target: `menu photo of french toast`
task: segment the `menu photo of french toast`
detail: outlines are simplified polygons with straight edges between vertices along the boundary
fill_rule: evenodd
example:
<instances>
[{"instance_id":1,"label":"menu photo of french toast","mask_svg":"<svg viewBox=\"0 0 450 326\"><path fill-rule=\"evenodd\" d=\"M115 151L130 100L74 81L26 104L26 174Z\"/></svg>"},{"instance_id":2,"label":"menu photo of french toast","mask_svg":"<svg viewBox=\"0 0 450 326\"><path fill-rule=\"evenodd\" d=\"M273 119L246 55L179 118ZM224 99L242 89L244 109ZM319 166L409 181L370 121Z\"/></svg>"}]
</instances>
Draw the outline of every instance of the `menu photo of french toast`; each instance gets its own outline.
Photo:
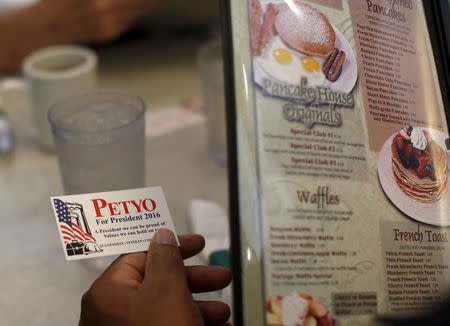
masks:
<instances>
[{"instance_id":1,"label":"menu photo of french toast","mask_svg":"<svg viewBox=\"0 0 450 326\"><path fill-rule=\"evenodd\" d=\"M294 292L284 296L274 296L269 298L266 303L266 321L268 326L337 326L337 322L328 308L319 300L306 293Z\"/></svg>"},{"instance_id":2,"label":"menu photo of french toast","mask_svg":"<svg viewBox=\"0 0 450 326\"><path fill-rule=\"evenodd\" d=\"M270 76L277 80L294 84L298 84L302 78L306 78L310 86L322 86L328 82L332 84L343 78L344 67L351 64L347 52L351 52L352 58L354 54L344 37L337 33L327 16L314 6L299 0L286 1L276 0L271 1L259 0L250 0L249 8L250 14L251 36L252 50L255 62ZM353 68L349 70L352 76L347 76L351 81L353 87L357 77L356 62ZM345 49L338 47L342 43L347 45Z\"/></svg>"},{"instance_id":3,"label":"menu photo of french toast","mask_svg":"<svg viewBox=\"0 0 450 326\"><path fill-rule=\"evenodd\" d=\"M430 132L424 129L411 126L407 126L398 131L394 138L391 145L392 157L392 168L395 179L402 191L412 198L423 203L433 203L440 200L446 193L448 188L448 176L447 155L445 151L433 138Z\"/></svg>"}]
</instances>

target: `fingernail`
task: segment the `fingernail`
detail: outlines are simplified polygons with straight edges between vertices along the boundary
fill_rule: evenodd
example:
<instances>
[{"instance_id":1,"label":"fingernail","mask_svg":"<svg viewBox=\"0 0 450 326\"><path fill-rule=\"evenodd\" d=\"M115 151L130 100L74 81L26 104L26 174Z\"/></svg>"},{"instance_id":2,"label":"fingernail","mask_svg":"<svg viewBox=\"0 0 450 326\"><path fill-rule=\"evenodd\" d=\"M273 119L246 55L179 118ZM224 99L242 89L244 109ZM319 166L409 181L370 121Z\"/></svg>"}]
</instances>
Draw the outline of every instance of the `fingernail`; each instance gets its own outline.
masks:
<instances>
[{"instance_id":1,"label":"fingernail","mask_svg":"<svg viewBox=\"0 0 450 326\"><path fill-rule=\"evenodd\" d=\"M171 231L167 229L161 228L162 229L158 229L153 238L152 241L154 241L159 244L163 244L172 245L176 246L177 244L175 237L172 231Z\"/></svg>"}]
</instances>

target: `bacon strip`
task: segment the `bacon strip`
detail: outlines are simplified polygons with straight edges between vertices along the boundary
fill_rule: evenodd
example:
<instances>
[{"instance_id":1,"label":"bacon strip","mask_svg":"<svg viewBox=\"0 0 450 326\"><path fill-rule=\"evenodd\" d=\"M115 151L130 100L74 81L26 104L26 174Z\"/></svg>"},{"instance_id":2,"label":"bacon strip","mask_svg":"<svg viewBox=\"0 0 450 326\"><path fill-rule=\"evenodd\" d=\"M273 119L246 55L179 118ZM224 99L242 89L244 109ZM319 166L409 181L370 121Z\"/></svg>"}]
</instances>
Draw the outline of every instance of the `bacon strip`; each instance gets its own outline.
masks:
<instances>
[{"instance_id":1,"label":"bacon strip","mask_svg":"<svg viewBox=\"0 0 450 326\"><path fill-rule=\"evenodd\" d=\"M261 28L260 37L256 53L260 53L256 55L260 55L275 33L274 26L275 18L278 12L278 7L270 3L267 7L267 9L264 15L262 27Z\"/></svg>"},{"instance_id":2,"label":"bacon strip","mask_svg":"<svg viewBox=\"0 0 450 326\"><path fill-rule=\"evenodd\" d=\"M251 0L250 5L250 12L252 39L252 47L254 55L258 56L262 54L258 52L258 48L259 40L260 40L263 11L261 4L259 0Z\"/></svg>"},{"instance_id":3,"label":"bacon strip","mask_svg":"<svg viewBox=\"0 0 450 326\"><path fill-rule=\"evenodd\" d=\"M335 59L339 52L339 49L337 48L335 48L328 57L325 62L323 66L323 72L325 76L327 75L332 65L335 60Z\"/></svg>"}]
</instances>

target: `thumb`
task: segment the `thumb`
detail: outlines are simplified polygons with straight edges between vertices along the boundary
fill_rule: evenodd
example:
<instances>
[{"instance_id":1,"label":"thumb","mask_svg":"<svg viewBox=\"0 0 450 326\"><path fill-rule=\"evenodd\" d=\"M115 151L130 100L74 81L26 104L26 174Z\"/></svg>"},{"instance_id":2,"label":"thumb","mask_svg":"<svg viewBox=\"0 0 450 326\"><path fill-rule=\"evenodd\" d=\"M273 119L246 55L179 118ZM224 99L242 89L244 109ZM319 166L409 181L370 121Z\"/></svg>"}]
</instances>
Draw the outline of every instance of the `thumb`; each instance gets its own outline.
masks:
<instances>
[{"instance_id":1,"label":"thumb","mask_svg":"<svg viewBox=\"0 0 450 326\"><path fill-rule=\"evenodd\" d=\"M149 250L147 254L147 258L143 285L150 288L157 293L168 293L175 291L179 294L190 294L183 262L177 243L175 236L172 231L162 228L155 233L151 241Z\"/></svg>"},{"instance_id":2,"label":"thumb","mask_svg":"<svg viewBox=\"0 0 450 326\"><path fill-rule=\"evenodd\" d=\"M200 311L194 301L188 286L187 276L185 270L181 254L176 241L175 235L169 229L159 229L153 236L147 256L145 273L142 288L150 305L145 305L146 311L151 310L150 316L154 318L157 315L164 317L158 325L180 325L204 326ZM149 325L154 323L144 323Z\"/></svg>"}]
</instances>

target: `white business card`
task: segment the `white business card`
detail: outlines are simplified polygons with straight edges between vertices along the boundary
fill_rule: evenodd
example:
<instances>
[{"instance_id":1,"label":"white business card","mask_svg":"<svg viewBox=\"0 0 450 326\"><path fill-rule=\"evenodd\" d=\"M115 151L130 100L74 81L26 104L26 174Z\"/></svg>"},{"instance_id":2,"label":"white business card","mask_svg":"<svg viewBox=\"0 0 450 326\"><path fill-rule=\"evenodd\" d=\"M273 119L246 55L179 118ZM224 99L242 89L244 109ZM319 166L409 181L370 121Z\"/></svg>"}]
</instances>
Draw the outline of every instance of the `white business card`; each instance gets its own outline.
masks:
<instances>
[{"instance_id":1,"label":"white business card","mask_svg":"<svg viewBox=\"0 0 450 326\"><path fill-rule=\"evenodd\" d=\"M148 250L150 240L158 228L166 228L171 230L176 234L172 219L161 187L152 187L147 188L97 193L51 197L52 204L66 260L76 260L128 253Z\"/></svg>"}]
</instances>

